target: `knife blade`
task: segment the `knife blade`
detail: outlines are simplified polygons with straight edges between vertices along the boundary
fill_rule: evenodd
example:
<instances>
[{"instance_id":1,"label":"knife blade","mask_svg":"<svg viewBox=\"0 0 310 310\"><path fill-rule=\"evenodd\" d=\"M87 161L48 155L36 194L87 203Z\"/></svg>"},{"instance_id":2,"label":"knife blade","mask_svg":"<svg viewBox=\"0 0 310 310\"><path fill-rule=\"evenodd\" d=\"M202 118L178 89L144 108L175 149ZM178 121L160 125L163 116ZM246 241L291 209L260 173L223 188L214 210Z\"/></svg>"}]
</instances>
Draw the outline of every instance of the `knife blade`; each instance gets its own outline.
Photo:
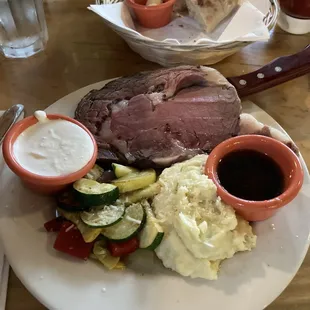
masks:
<instances>
[{"instance_id":1,"label":"knife blade","mask_svg":"<svg viewBox=\"0 0 310 310\"><path fill-rule=\"evenodd\" d=\"M24 106L20 104L18 104L13 106L4 112L4 113L0 118L0 146L6 134L9 130L16 122L24 110Z\"/></svg>"}]
</instances>

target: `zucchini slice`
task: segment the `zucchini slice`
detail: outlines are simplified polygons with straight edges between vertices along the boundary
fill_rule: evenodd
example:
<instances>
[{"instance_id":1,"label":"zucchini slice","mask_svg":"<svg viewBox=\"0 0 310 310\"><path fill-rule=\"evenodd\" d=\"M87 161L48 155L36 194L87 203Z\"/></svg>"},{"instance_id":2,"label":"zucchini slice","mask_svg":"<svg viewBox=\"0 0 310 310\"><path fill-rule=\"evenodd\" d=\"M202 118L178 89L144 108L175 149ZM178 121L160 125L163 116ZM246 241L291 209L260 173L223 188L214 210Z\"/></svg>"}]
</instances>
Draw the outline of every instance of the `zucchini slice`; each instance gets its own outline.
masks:
<instances>
[{"instance_id":1,"label":"zucchini slice","mask_svg":"<svg viewBox=\"0 0 310 310\"><path fill-rule=\"evenodd\" d=\"M68 212L58 208L58 211L61 216L75 224L81 233L85 242L88 243L92 242L99 236L101 232L101 228L92 228L85 224L84 223L81 219L79 213Z\"/></svg>"},{"instance_id":2,"label":"zucchini slice","mask_svg":"<svg viewBox=\"0 0 310 310\"><path fill-rule=\"evenodd\" d=\"M104 169L98 165L96 163L93 168L88 172L84 178L96 181L99 179L100 179L104 172Z\"/></svg>"},{"instance_id":3,"label":"zucchini slice","mask_svg":"<svg viewBox=\"0 0 310 310\"><path fill-rule=\"evenodd\" d=\"M125 270L126 268L126 266L124 262L120 260L119 261L115 266L113 269L114 270ZM89 258L90 258L94 260L99 261L97 257L94 253L90 253ZM108 261L109 266L113 265L111 264L109 264L109 261ZM117 256L116 258L118 258ZM114 262L113 263L114 265Z\"/></svg>"},{"instance_id":4,"label":"zucchini slice","mask_svg":"<svg viewBox=\"0 0 310 310\"><path fill-rule=\"evenodd\" d=\"M76 199L84 205L87 206L97 206L105 204L111 204L117 200L119 196L119 189L115 185L104 183L99 183L93 180L82 178L74 183L73 186L75 193Z\"/></svg>"},{"instance_id":5,"label":"zucchini slice","mask_svg":"<svg viewBox=\"0 0 310 310\"><path fill-rule=\"evenodd\" d=\"M140 234L140 248L145 249L151 250L155 250L158 247L162 240L164 235L164 232L162 228L158 223L150 206L151 205L145 205L146 216L146 223L143 229Z\"/></svg>"},{"instance_id":6,"label":"zucchini slice","mask_svg":"<svg viewBox=\"0 0 310 310\"><path fill-rule=\"evenodd\" d=\"M110 270L114 269L118 264L120 260L120 257L113 257L106 248L106 242L103 240L98 240L100 241L96 241L93 248L93 253L96 257L104 266Z\"/></svg>"},{"instance_id":7,"label":"zucchini slice","mask_svg":"<svg viewBox=\"0 0 310 310\"><path fill-rule=\"evenodd\" d=\"M66 211L71 212L76 212L85 211L89 210L89 207L84 205L76 199L75 200L75 196L73 190L70 190L66 191L57 196L56 199L58 207Z\"/></svg>"},{"instance_id":8,"label":"zucchini slice","mask_svg":"<svg viewBox=\"0 0 310 310\"><path fill-rule=\"evenodd\" d=\"M125 270L126 268L126 266L124 262L123 261L119 261L115 267L112 269L117 270Z\"/></svg>"},{"instance_id":9,"label":"zucchini slice","mask_svg":"<svg viewBox=\"0 0 310 310\"><path fill-rule=\"evenodd\" d=\"M102 228L102 234L107 238L114 241L124 241L128 240L139 233L139 231L143 228L145 221L146 216L145 213L144 208L141 203L133 204L126 208L125 213L121 221L114 225L106 228Z\"/></svg>"},{"instance_id":10,"label":"zucchini slice","mask_svg":"<svg viewBox=\"0 0 310 310\"><path fill-rule=\"evenodd\" d=\"M66 220L70 221L76 225L80 222L80 217L79 213L74 212L70 212L63 210L59 208L57 210L59 215L60 215L66 219Z\"/></svg>"},{"instance_id":11,"label":"zucchini slice","mask_svg":"<svg viewBox=\"0 0 310 310\"><path fill-rule=\"evenodd\" d=\"M91 227L97 228L101 227L101 228L110 226L115 224L121 220L124 214L125 210L125 206L123 205L106 205L99 208L93 209L88 212L81 212L80 216L83 222L87 225Z\"/></svg>"},{"instance_id":12,"label":"zucchini slice","mask_svg":"<svg viewBox=\"0 0 310 310\"><path fill-rule=\"evenodd\" d=\"M147 199L152 198L160 192L161 187L159 183L153 183L145 188L128 193L121 196L121 200L125 202L125 204L130 204L138 202L144 199Z\"/></svg>"},{"instance_id":13,"label":"zucchini slice","mask_svg":"<svg viewBox=\"0 0 310 310\"><path fill-rule=\"evenodd\" d=\"M154 169L150 169L139 172L135 172L127 174L127 175L111 182L119 188L120 193L123 193L132 191L144 188L151 184L156 182L156 173Z\"/></svg>"},{"instance_id":14,"label":"zucchini slice","mask_svg":"<svg viewBox=\"0 0 310 310\"><path fill-rule=\"evenodd\" d=\"M112 168L116 177L119 178L120 178L130 173L137 172L138 172L138 169L131 167L118 164L114 163L112 164Z\"/></svg>"}]
</instances>

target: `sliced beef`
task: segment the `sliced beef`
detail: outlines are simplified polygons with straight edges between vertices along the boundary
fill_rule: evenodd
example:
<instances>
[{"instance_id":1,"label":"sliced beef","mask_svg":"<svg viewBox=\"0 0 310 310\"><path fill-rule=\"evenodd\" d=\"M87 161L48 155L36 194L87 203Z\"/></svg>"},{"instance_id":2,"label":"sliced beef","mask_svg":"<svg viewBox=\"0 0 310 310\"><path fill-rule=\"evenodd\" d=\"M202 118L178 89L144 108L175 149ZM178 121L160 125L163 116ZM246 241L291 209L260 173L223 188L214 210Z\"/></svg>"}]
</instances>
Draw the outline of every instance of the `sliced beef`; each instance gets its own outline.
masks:
<instances>
[{"instance_id":1,"label":"sliced beef","mask_svg":"<svg viewBox=\"0 0 310 310\"><path fill-rule=\"evenodd\" d=\"M191 157L202 152L209 152L222 141L239 133L240 100L234 87L220 74L216 70L205 67L182 66L177 68L163 69L151 72L144 72L112 81L99 90L93 90L84 97L78 105L75 117L87 127L95 136L99 149L98 160L104 161L109 160L132 164L142 167L154 166L163 167L168 166L175 162Z\"/></svg>"}]
</instances>

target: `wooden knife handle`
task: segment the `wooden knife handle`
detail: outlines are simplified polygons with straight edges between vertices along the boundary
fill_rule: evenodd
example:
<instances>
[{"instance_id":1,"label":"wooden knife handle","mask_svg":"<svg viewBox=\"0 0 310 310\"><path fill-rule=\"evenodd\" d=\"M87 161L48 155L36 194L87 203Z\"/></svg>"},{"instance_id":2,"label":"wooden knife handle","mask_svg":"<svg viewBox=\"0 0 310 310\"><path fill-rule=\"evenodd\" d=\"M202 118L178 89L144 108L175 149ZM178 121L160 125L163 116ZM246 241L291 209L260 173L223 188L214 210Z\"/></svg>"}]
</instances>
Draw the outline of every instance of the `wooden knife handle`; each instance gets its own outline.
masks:
<instances>
[{"instance_id":1,"label":"wooden knife handle","mask_svg":"<svg viewBox=\"0 0 310 310\"><path fill-rule=\"evenodd\" d=\"M229 82L235 86L240 97L243 97L260 92L306 74L310 72L310 44L305 49L298 53L288 56L281 57L276 59L270 63L258 70L241 76L233 77L228 78Z\"/></svg>"}]
</instances>

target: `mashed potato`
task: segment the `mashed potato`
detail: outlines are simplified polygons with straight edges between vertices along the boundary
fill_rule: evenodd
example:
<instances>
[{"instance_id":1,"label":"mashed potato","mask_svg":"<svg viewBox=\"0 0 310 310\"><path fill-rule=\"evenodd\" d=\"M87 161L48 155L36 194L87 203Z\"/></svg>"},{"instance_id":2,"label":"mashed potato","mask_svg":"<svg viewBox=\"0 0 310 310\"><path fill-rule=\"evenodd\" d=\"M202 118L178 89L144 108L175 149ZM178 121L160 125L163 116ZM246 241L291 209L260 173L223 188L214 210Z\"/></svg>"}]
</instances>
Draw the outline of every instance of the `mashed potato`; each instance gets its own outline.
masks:
<instances>
[{"instance_id":1,"label":"mashed potato","mask_svg":"<svg viewBox=\"0 0 310 310\"><path fill-rule=\"evenodd\" d=\"M163 241L155 251L157 255L162 261L165 267L170 268L184 276L189 276L193 278L217 279L220 262L225 259L233 256L236 252L250 250L256 246L256 238L248 222L236 215L233 208L223 203L216 193L216 185L202 172L208 155L198 155L191 159L181 163L176 164L169 168L165 169L159 178L159 182L162 187L160 193L153 199L153 207L156 217L163 227L165 234Z\"/></svg>"}]
</instances>

